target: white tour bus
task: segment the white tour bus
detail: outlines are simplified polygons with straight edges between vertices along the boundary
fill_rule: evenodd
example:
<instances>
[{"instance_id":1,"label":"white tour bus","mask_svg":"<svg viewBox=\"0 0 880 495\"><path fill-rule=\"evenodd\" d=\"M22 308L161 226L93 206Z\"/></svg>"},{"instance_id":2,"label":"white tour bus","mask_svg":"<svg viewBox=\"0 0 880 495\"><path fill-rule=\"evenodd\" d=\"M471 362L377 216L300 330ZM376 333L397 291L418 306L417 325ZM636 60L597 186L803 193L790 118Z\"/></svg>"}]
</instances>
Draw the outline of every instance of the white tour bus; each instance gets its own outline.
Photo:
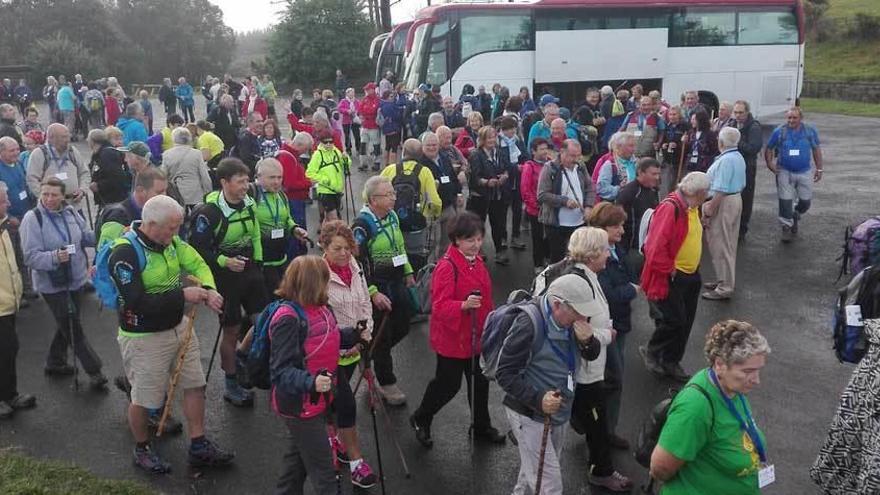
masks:
<instances>
[{"instance_id":1,"label":"white tour bus","mask_svg":"<svg viewBox=\"0 0 880 495\"><path fill-rule=\"evenodd\" d=\"M804 10L800 0L539 0L527 3L449 3L423 8L413 21L397 25L394 30L376 39L370 53L377 58L377 76L392 69L410 90L423 83L442 86L441 94L458 98L465 84L485 85L488 91L495 82L508 87L513 95L525 85L536 99L548 88L567 105L582 101L586 88L608 84L615 88L641 83L647 91L658 88L666 100L675 105L685 90L698 90L702 102L715 111L720 101L748 100L757 117L778 114L797 102L802 87L804 50Z\"/></svg>"}]
</instances>

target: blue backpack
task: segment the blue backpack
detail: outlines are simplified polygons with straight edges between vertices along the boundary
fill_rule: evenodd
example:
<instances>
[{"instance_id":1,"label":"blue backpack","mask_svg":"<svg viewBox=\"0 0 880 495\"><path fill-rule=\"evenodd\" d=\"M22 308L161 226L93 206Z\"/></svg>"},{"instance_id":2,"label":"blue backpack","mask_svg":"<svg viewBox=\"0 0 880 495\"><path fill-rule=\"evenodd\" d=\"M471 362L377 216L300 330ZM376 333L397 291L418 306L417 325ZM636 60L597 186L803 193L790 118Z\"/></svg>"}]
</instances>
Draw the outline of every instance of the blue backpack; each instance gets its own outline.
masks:
<instances>
[{"instance_id":1,"label":"blue backpack","mask_svg":"<svg viewBox=\"0 0 880 495\"><path fill-rule=\"evenodd\" d=\"M106 242L99 250L95 259L96 270L93 282L96 292L103 307L111 309L117 309L119 305L119 293L115 282L110 274L109 265L109 259L115 242ZM127 240L132 246L137 254L139 270L143 270L146 265L146 255L144 247L137 238L137 233L133 230L129 230L121 236Z\"/></svg>"},{"instance_id":2,"label":"blue backpack","mask_svg":"<svg viewBox=\"0 0 880 495\"><path fill-rule=\"evenodd\" d=\"M532 346L532 356L542 348L546 329L546 322L540 308L535 300L528 299L520 302L502 305L489 314L484 325L484 329L481 339L481 348L480 365L485 378L493 382L496 378L497 371L503 349L509 336L509 332L515 319L521 312L525 312L529 317L532 323L534 331Z\"/></svg>"},{"instance_id":3,"label":"blue backpack","mask_svg":"<svg viewBox=\"0 0 880 495\"><path fill-rule=\"evenodd\" d=\"M238 358L243 361L243 366L236 366L239 370L237 378L241 386L249 389L255 387L260 389L267 390L271 388L270 359L271 349L271 342L269 334L269 327L275 313L283 304L294 310L299 321L303 335L307 335L308 327L308 319L303 310L298 304L285 300L275 300L265 307L258 317L254 326L251 345L247 354L243 356L239 354Z\"/></svg>"}]
</instances>

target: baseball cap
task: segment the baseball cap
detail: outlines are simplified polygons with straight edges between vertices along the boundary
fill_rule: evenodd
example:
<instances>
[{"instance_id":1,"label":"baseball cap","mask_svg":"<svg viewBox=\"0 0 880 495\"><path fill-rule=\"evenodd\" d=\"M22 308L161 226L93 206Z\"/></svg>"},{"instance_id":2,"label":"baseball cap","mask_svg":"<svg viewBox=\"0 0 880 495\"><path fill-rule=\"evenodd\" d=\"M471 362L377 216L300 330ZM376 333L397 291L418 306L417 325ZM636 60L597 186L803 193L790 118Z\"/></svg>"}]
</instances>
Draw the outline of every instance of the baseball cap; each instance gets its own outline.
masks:
<instances>
[{"instance_id":1,"label":"baseball cap","mask_svg":"<svg viewBox=\"0 0 880 495\"><path fill-rule=\"evenodd\" d=\"M144 142L138 141L132 141L126 147L114 148L117 150L123 152L129 152L141 157L146 158L150 158L150 151L148 147Z\"/></svg>"},{"instance_id":2,"label":"baseball cap","mask_svg":"<svg viewBox=\"0 0 880 495\"><path fill-rule=\"evenodd\" d=\"M559 103L560 100L551 94L545 94L541 96L540 101L540 107L542 107L549 103Z\"/></svg>"},{"instance_id":3,"label":"baseball cap","mask_svg":"<svg viewBox=\"0 0 880 495\"><path fill-rule=\"evenodd\" d=\"M424 93L431 91L431 85L430 85L426 83L423 83L418 86L418 88L419 90Z\"/></svg>"},{"instance_id":4,"label":"baseball cap","mask_svg":"<svg viewBox=\"0 0 880 495\"><path fill-rule=\"evenodd\" d=\"M546 293L548 297L554 297L564 302L573 308L575 312L585 317L594 317L600 315L603 310L602 305L596 300L595 291L589 282L579 275L573 274L566 274L553 281L548 288Z\"/></svg>"}]
</instances>

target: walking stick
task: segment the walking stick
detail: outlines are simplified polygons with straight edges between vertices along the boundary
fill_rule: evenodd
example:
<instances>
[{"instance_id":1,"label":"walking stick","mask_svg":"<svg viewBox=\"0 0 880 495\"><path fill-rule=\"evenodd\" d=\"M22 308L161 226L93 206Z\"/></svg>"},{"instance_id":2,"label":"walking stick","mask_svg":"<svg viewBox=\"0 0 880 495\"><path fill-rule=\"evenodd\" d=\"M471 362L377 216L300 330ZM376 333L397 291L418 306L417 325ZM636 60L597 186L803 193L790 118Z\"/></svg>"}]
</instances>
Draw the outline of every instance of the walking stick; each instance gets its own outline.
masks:
<instances>
[{"instance_id":1,"label":"walking stick","mask_svg":"<svg viewBox=\"0 0 880 495\"><path fill-rule=\"evenodd\" d=\"M470 402L471 424L470 430L471 432L470 439L472 456L474 451L475 445L475 374L478 366L479 366L477 358L475 354L476 347L477 323L477 318L476 309L471 309L471 351L470 389ZM481 290L473 290L470 295L480 297Z\"/></svg>"},{"instance_id":2,"label":"walking stick","mask_svg":"<svg viewBox=\"0 0 880 495\"><path fill-rule=\"evenodd\" d=\"M78 374L79 368L77 364L77 358L74 325L74 316L75 308L70 290L66 291L67 299L67 307L68 326L71 348L73 356L72 362L74 367L74 372L73 387L74 391L79 392L79 387Z\"/></svg>"},{"instance_id":3,"label":"walking stick","mask_svg":"<svg viewBox=\"0 0 880 495\"><path fill-rule=\"evenodd\" d=\"M91 205L89 198L89 194L87 192L85 195L84 193L89 223L92 230L94 230L95 226L94 220L92 216Z\"/></svg>"},{"instance_id":4,"label":"walking stick","mask_svg":"<svg viewBox=\"0 0 880 495\"><path fill-rule=\"evenodd\" d=\"M371 343L368 351L363 351L368 357L372 358L372 355L377 344L382 337L387 323L391 315L387 312L383 312L383 317L378 330ZM352 394L356 394L362 381L365 377L366 371L370 367L365 366L364 370L356 383L355 387Z\"/></svg>"},{"instance_id":5,"label":"walking stick","mask_svg":"<svg viewBox=\"0 0 880 495\"><path fill-rule=\"evenodd\" d=\"M194 334L194 323L197 306L194 305L187 315L189 319L185 333L184 339L179 349L175 360L176 366L171 378L162 414L156 432L156 437L161 437L165 424L170 413L172 403L175 391L185 360L187 350Z\"/></svg>"},{"instance_id":6,"label":"walking stick","mask_svg":"<svg viewBox=\"0 0 880 495\"><path fill-rule=\"evenodd\" d=\"M550 430L550 425L551 417L545 414L541 445L539 456L539 464L537 474L535 489L535 495L540 495L543 473L544 463L548 438Z\"/></svg>"},{"instance_id":7,"label":"walking stick","mask_svg":"<svg viewBox=\"0 0 880 495\"><path fill-rule=\"evenodd\" d=\"M687 139L687 135L684 135L681 144L681 152L678 165L676 184L677 185L680 181L682 177L684 159L686 152L685 154ZM675 185L671 185L671 191L674 186Z\"/></svg>"},{"instance_id":8,"label":"walking stick","mask_svg":"<svg viewBox=\"0 0 880 495\"><path fill-rule=\"evenodd\" d=\"M218 327L217 336L216 336L208 367L206 374L206 382L209 380L219 345L219 343L223 330L222 322Z\"/></svg>"}]
</instances>

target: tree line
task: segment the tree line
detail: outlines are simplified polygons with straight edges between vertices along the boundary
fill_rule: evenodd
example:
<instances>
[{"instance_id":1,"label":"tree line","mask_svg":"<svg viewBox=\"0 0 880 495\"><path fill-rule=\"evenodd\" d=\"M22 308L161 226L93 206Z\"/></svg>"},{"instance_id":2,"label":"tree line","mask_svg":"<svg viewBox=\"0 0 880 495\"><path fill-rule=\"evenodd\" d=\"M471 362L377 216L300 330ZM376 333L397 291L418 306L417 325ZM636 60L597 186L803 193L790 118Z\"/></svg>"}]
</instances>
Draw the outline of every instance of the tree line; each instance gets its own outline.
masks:
<instances>
[{"instance_id":1,"label":"tree line","mask_svg":"<svg viewBox=\"0 0 880 495\"><path fill-rule=\"evenodd\" d=\"M30 83L35 87L42 85L47 75L65 75L82 74L86 80L113 75L124 83L139 82L160 82L163 77L185 76L197 82L207 75L221 76L232 59L235 46L235 34L224 22L221 9L206 0L0 0L0 19L4 20L0 35L0 65L26 65L32 68Z\"/></svg>"}]
</instances>

